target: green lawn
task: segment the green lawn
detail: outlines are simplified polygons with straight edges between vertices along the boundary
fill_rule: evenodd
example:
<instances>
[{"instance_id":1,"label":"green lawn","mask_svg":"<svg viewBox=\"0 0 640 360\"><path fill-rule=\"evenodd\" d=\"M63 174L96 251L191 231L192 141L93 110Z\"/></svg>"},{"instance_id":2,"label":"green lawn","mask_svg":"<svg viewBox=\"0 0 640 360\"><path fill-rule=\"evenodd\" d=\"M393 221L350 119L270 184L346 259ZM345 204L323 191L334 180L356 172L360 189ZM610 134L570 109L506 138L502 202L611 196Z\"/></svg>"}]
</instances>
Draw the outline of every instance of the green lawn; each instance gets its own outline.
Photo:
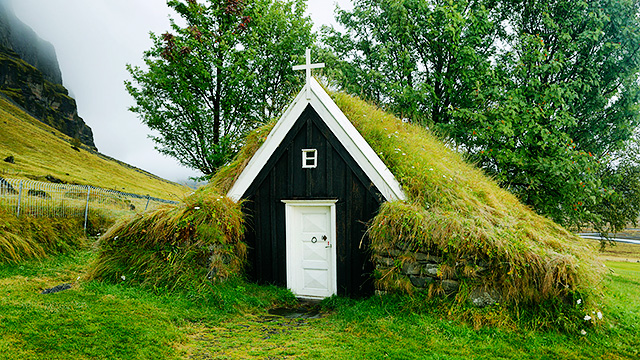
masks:
<instances>
[{"instance_id":1,"label":"green lawn","mask_svg":"<svg viewBox=\"0 0 640 360\"><path fill-rule=\"evenodd\" d=\"M520 330L512 326L478 328L447 316L439 310L410 311L411 304L392 296L374 297L364 300L330 299L320 319L288 319L268 314L268 308L294 303L291 294L286 290L234 281L206 295L166 293L128 286L126 279L119 284L78 281L93 255L88 251L17 265L0 265L0 359L459 359L638 359L640 352L640 263L609 263L611 274L607 280L607 294L602 305L604 320L601 326L587 329L587 335L561 333L556 331ZM63 283L73 283L72 289L53 294L41 295L40 291Z\"/></svg>"}]
</instances>

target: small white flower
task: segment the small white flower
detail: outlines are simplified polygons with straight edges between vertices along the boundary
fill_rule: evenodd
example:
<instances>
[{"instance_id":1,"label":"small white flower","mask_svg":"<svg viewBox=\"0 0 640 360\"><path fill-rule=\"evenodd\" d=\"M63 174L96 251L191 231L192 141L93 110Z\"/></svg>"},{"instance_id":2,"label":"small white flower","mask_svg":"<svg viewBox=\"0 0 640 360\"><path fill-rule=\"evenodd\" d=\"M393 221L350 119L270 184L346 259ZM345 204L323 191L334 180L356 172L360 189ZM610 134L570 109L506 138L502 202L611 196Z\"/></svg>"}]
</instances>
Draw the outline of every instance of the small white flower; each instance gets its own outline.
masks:
<instances>
[{"instance_id":1,"label":"small white flower","mask_svg":"<svg viewBox=\"0 0 640 360\"><path fill-rule=\"evenodd\" d=\"M591 316L587 314L586 316L585 314L584 320L587 321L591 320Z\"/></svg>"},{"instance_id":2,"label":"small white flower","mask_svg":"<svg viewBox=\"0 0 640 360\"><path fill-rule=\"evenodd\" d=\"M77 281L80 280L80 276L78 276L77 279Z\"/></svg>"},{"instance_id":3,"label":"small white flower","mask_svg":"<svg viewBox=\"0 0 640 360\"><path fill-rule=\"evenodd\" d=\"M121 278L123 281L127 279L126 278L125 275L122 275Z\"/></svg>"},{"instance_id":4,"label":"small white flower","mask_svg":"<svg viewBox=\"0 0 640 360\"><path fill-rule=\"evenodd\" d=\"M583 329L580 331L581 335L586 335L587 334L585 330Z\"/></svg>"},{"instance_id":5,"label":"small white flower","mask_svg":"<svg viewBox=\"0 0 640 360\"><path fill-rule=\"evenodd\" d=\"M116 236L115 235L114 240L117 240L118 238L118 236Z\"/></svg>"},{"instance_id":6,"label":"small white flower","mask_svg":"<svg viewBox=\"0 0 640 360\"><path fill-rule=\"evenodd\" d=\"M582 299L578 299L577 302L578 306L579 305L582 303Z\"/></svg>"},{"instance_id":7,"label":"small white flower","mask_svg":"<svg viewBox=\"0 0 640 360\"><path fill-rule=\"evenodd\" d=\"M428 170L433 171L433 168L431 168Z\"/></svg>"},{"instance_id":8,"label":"small white flower","mask_svg":"<svg viewBox=\"0 0 640 360\"><path fill-rule=\"evenodd\" d=\"M197 210L201 209L199 208L201 207L197 207L197 206L192 209Z\"/></svg>"},{"instance_id":9,"label":"small white flower","mask_svg":"<svg viewBox=\"0 0 640 360\"><path fill-rule=\"evenodd\" d=\"M603 318L603 314L599 311L597 313L598 320L599 319L601 320Z\"/></svg>"}]
</instances>

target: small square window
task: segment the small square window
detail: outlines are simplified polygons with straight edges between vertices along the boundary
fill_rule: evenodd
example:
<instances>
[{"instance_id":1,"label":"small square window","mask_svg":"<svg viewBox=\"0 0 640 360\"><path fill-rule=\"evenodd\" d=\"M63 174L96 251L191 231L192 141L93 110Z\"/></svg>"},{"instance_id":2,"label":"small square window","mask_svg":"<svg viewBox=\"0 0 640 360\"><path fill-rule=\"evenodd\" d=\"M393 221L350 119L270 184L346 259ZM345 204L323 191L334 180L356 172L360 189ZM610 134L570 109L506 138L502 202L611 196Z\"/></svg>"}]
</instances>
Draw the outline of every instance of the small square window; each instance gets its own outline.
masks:
<instances>
[{"instance_id":1,"label":"small square window","mask_svg":"<svg viewBox=\"0 0 640 360\"><path fill-rule=\"evenodd\" d=\"M317 166L317 150L315 149L302 149L302 168L316 168Z\"/></svg>"}]
</instances>

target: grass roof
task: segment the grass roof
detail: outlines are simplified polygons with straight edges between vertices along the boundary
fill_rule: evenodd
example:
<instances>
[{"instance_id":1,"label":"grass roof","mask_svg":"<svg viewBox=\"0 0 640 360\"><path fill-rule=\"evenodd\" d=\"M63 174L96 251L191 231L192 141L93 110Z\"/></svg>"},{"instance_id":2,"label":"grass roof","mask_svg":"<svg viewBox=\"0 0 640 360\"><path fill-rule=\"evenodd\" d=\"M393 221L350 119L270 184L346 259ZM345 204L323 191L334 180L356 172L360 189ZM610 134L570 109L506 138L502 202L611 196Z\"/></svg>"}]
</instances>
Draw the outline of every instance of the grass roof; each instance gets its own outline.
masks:
<instances>
[{"instance_id":1,"label":"grass roof","mask_svg":"<svg viewBox=\"0 0 640 360\"><path fill-rule=\"evenodd\" d=\"M550 220L538 215L453 151L424 128L406 123L372 105L343 93L331 93L332 98L400 182L407 195L407 200L385 203L367 228L375 254L403 251L400 262L377 273L379 289L414 293L409 280L402 272L402 260L411 258L416 251L428 252L442 259L439 275L443 281L455 277L461 284L455 299L461 305L472 289L482 286L500 292L502 303L522 308L529 304L537 305L537 309L546 310L548 304L558 305L563 309L550 311L546 317L567 319L567 307L577 312L576 299L581 299L583 310L600 293L603 266L595 258L596 250L581 239ZM208 186L187 197L181 205L168 207L121 221L100 238L100 254L89 276L119 281L125 279L154 286L173 287L200 287L213 277L222 278L241 272L246 250L241 240L244 228L240 205L223 196L228 191L275 125L273 121L249 134L243 148L233 162L216 173ZM427 295L440 293L437 288L432 287ZM489 270L478 276L478 266Z\"/></svg>"},{"instance_id":2,"label":"grass roof","mask_svg":"<svg viewBox=\"0 0 640 360\"><path fill-rule=\"evenodd\" d=\"M602 275L602 266L595 257L596 250L580 238L519 202L514 195L502 189L479 169L465 162L462 156L449 148L425 128L406 123L370 104L340 92L330 93L332 98L400 182L407 195L407 200L385 203L369 225L369 235L376 253L392 252L401 242L409 257L412 251L422 250L442 256L450 267L450 271L443 271L443 280L457 271L464 282L472 286L480 281L472 271L466 272L461 266L476 266L482 264L492 269L489 276L482 279L482 286L490 286L500 290L504 303L537 303L556 298L568 299L599 292ZM228 191L253 155L264 141L275 123L271 122L250 135L245 146L233 163L219 171L211 181L223 191ZM409 280L400 273L401 263L387 272L379 274L378 284L381 289L412 292Z\"/></svg>"}]
</instances>

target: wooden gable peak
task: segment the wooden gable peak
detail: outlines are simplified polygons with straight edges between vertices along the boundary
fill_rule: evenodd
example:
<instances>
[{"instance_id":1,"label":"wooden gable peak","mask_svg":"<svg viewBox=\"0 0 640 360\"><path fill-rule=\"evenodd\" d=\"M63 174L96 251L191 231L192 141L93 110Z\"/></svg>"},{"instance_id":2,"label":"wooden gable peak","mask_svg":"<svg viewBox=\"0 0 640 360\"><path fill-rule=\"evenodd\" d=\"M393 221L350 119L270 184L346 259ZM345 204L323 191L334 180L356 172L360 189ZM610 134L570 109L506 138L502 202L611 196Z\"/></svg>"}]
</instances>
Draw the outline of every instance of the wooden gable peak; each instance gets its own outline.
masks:
<instances>
[{"instance_id":1,"label":"wooden gable peak","mask_svg":"<svg viewBox=\"0 0 640 360\"><path fill-rule=\"evenodd\" d=\"M405 200L406 197L399 183L394 176L371 147L335 103L315 78L311 77L307 83L280 118L264 142L251 159L227 194L227 196L236 201L240 200L265 165L308 105L311 105L320 117L384 197L386 201Z\"/></svg>"}]
</instances>

